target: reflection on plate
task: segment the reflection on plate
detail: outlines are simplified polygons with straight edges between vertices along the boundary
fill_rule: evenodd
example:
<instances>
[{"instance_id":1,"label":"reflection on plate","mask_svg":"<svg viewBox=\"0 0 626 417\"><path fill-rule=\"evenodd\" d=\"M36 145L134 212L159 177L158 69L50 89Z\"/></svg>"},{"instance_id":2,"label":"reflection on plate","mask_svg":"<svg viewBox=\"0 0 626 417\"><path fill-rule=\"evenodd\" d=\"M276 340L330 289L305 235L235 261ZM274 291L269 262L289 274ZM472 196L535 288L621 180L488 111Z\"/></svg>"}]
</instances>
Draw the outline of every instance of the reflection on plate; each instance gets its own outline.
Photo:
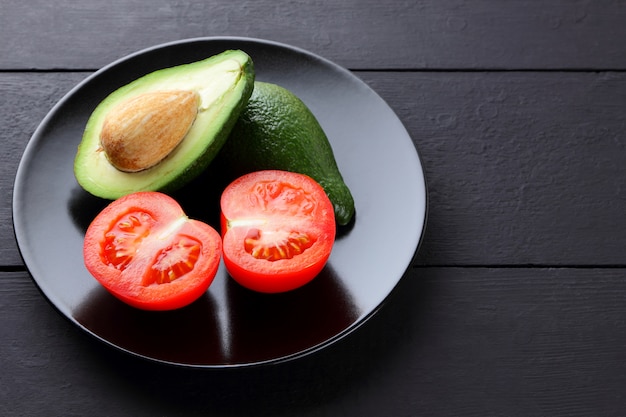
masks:
<instances>
[{"instance_id":1,"label":"reflection on plate","mask_svg":"<svg viewBox=\"0 0 626 417\"><path fill-rule=\"evenodd\" d=\"M126 57L98 71L68 93L47 115L29 142L19 167L14 188L13 212L16 238L26 266L43 294L63 315L86 332L114 347L148 359L185 366L204 367L235 367L278 362L303 356L329 345L348 334L374 314L401 278L413 258L423 232L426 212L426 190L421 164L411 139L398 118L380 97L350 72L333 63L301 49L269 41L230 37L193 39L157 46ZM239 286L228 277L223 265L206 295L188 307L172 312L146 312L133 309L116 300L97 284L84 267L82 257L83 236L88 224L108 202L89 195L79 187L73 175L73 159L86 122L93 109L110 92L140 76L158 69L199 60L227 49L243 49L253 58L257 80L276 83L291 90L309 106L327 133L343 176L353 193L357 211L355 222L340 231L328 265L313 282L293 292L271 295L253 293ZM216 225L219 189L210 187L208 178L201 178L175 194L188 215Z\"/></svg>"}]
</instances>

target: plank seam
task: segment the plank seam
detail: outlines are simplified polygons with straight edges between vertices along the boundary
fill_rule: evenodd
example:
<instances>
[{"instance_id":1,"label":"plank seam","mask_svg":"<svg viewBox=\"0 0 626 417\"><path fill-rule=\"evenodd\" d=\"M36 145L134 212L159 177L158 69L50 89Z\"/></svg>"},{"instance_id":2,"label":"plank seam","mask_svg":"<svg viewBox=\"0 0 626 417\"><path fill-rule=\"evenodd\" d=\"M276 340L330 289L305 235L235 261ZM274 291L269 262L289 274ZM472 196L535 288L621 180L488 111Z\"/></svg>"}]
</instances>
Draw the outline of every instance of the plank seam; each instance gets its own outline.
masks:
<instances>
[{"instance_id":1,"label":"plank seam","mask_svg":"<svg viewBox=\"0 0 626 417\"><path fill-rule=\"evenodd\" d=\"M626 68L589 68L581 67L579 68L550 68L546 69L532 68L348 68L349 71L357 73L363 72L386 73L484 73L505 73L510 72L533 73L599 73L612 72L621 73L626 72ZM6 69L0 69L0 73L92 73L97 71L102 68L10 68Z\"/></svg>"}]
</instances>

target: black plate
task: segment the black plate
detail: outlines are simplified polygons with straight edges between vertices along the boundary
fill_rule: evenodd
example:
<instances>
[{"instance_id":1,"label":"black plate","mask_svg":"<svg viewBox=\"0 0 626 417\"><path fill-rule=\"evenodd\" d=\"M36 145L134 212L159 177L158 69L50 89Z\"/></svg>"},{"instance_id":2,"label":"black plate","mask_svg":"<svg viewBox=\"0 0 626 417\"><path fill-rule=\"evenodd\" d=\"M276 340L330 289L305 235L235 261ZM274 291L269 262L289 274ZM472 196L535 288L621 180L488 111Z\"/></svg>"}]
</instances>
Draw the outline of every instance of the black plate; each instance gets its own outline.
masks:
<instances>
[{"instance_id":1,"label":"black plate","mask_svg":"<svg viewBox=\"0 0 626 417\"><path fill-rule=\"evenodd\" d=\"M209 367L230 367L279 362L309 354L344 337L374 314L401 278L414 256L423 232L426 213L426 191L422 167L412 140L395 114L374 91L348 71L318 56L297 48L269 41L230 37L192 39L158 46L130 55L98 71L74 88L51 110L31 138L19 166L14 189L13 212L15 234L24 261L41 292L69 320L93 336L119 349L148 359L186 366ZM255 64L257 80L277 83L291 90L309 106L327 133L345 180L354 194L357 211L355 223L340 232L327 267L311 284L292 292L276 295L261 295L241 288L230 279L222 265L213 284L200 300L179 311L158 313L135 310L114 299L90 276L83 265L82 250L84 232L92 219L108 202L91 196L80 188L73 175L73 159L86 122L92 110L110 92L144 74L162 68L202 59L227 49L241 49L250 54ZM220 190L201 191L197 184L192 184L176 195L189 215L215 224L214 210L204 210Z\"/></svg>"}]
</instances>

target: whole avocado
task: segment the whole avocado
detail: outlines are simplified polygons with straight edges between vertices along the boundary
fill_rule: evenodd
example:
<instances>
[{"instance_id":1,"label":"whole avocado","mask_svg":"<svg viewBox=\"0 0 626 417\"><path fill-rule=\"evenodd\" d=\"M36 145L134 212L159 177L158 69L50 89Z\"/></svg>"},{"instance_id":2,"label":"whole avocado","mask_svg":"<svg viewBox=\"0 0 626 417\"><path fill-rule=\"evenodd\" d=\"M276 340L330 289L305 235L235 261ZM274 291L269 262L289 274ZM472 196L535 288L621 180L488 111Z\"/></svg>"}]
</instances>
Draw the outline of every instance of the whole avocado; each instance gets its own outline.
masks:
<instances>
[{"instance_id":1,"label":"whole avocado","mask_svg":"<svg viewBox=\"0 0 626 417\"><path fill-rule=\"evenodd\" d=\"M236 175L242 175L249 172L270 169L277 169L305 174L317 181L325 190L334 207L337 225L346 225L353 219L355 212L354 199L340 172L327 136L315 116L302 100L284 87L271 83L255 81L252 94L219 155L220 162Z\"/></svg>"}]
</instances>

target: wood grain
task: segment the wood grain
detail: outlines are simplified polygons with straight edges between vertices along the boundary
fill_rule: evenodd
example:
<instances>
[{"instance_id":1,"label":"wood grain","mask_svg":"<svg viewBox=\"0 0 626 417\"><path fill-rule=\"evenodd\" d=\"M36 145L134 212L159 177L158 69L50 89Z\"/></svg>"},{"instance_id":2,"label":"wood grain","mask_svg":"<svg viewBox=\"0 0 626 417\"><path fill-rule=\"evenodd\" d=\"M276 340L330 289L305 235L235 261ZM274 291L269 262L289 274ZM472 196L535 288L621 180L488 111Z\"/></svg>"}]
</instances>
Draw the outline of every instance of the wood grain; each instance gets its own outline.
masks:
<instances>
[{"instance_id":1,"label":"wood grain","mask_svg":"<svg viewBox=\"0 0 626 417\"><path fill-rule=\"evenodd\" d=\"M619 417L626 408L626 257L626 190L623 184L626 177L626 57L622 40L626 38L626 3L621 0L502 1L498 0L292 1L196 0L24 1L0 0L0 363L0 415L5 416L265 416L310 416ZM311 51L351 69L385 99L405 124L421 157L428 183L430 206L426 234L414 262L382 308L357 331L328 348L293 363L235 371L197 372L144 362L96 342L62 318L40 293L24 268L12 233L11 204L14 177L21 155L36 127L58 100L92 72L125 55L166 42L209 36L255 37L291 44Z\"/></svg>"},{"instance_id":2,"label":"wood grain","mask_svg":"<svg viewBox=\"0 0 626 417\"><path fill-rule=\"evenodd\" d=\"M626 196L623 180L626 176L626 140L623 135L626 123L623 105L626 101L626 74L613 72L588 73L468 72L356 72L390 104L407 128L422 159L428 183L430 204L427 231L416 264L423 265L539 265L549 266L596 265L617 266L626 264L623 249L626 245L626 218L623 214ZM85 77L87 73L0 73L0 87L6 100L0 102L0 140L5 150L0 156L0 255L4 265L21 265L11 228L11 193L17 164L31 134L49 109L74 85Z\"/></svg>"},{"instance_id":3,"label":"wood grain","mask_svg":"<svg viewBox=\"0 0 626 417\"><path fill-rule=\"evenodd\" d=\"M12 225L12 198L15 175L22 155L30 138L39 124L55 104L59 100L72 88L89 74L82 73L52 73L48 74L0 73L0 127L0 143L2 147L0 154L0 265L16 266L22 263L14 237ZM51 182L50 187L59 186Z\"/></svg>"},{"instance_id":4,"label":"wood grain","mask_svg":"<svg viewBox=\"0 0 626 417\"><path fill-rule=\"evenodd\" d=\"M626 218L623 213L626 196L623 180L626 176L626 116L621 107L626 101L626 78L623 73L529 73L525 72L487 73L456 73L359 73L396 111L407 127L423 160L430 194L430 207L426 237L418 260L420 264L463 265L624 265L623 249L626 245Z\"/></svg>"},{"instance_id":5,"label":"wood grain","mask_svg":"<svg viewBox=\"0 0 626 417\"><path fill-rule=\"evenodd\" d=\"M143 362L97 343L66 322L45 302L24 272L1 273L0 312L5 321L1 329L0 355L4 374L12 377L0 379L0 415L54 415L76 415L89 408L93 416L118 415L186 415L242 416L247 415L269 416L284 415L321 416L331 415L458 416L619 416L626 404L622 389L626 382L625 347L626 297L626 273L623 269L463 268L418 267L410 270L381 311L355 333L324 351L293 363L236 372L192 372Z\"/></svg>"},{"instance_id":6,"label":"wood grain","mask_svg":"<svg viewBox=\"0 0 626 417\"><path fill-rule=\"evenodd\" d=\"M0 69L97 69L127 54L158 44L194 37L217 36L245 36L284 42L313 51L353 69L626 69L626 55L619 40L626 38L626 8L622 1L553 0L549 2L482 0L467 2L463 0L418 0L387 2L367 0L276 2L272 0L245 1L155 0L148 3L140 0L113 0L105 2L83 2L79 5L70 0L31 0L27 2L0 0Z\"/></svg>"}]
</instances>

